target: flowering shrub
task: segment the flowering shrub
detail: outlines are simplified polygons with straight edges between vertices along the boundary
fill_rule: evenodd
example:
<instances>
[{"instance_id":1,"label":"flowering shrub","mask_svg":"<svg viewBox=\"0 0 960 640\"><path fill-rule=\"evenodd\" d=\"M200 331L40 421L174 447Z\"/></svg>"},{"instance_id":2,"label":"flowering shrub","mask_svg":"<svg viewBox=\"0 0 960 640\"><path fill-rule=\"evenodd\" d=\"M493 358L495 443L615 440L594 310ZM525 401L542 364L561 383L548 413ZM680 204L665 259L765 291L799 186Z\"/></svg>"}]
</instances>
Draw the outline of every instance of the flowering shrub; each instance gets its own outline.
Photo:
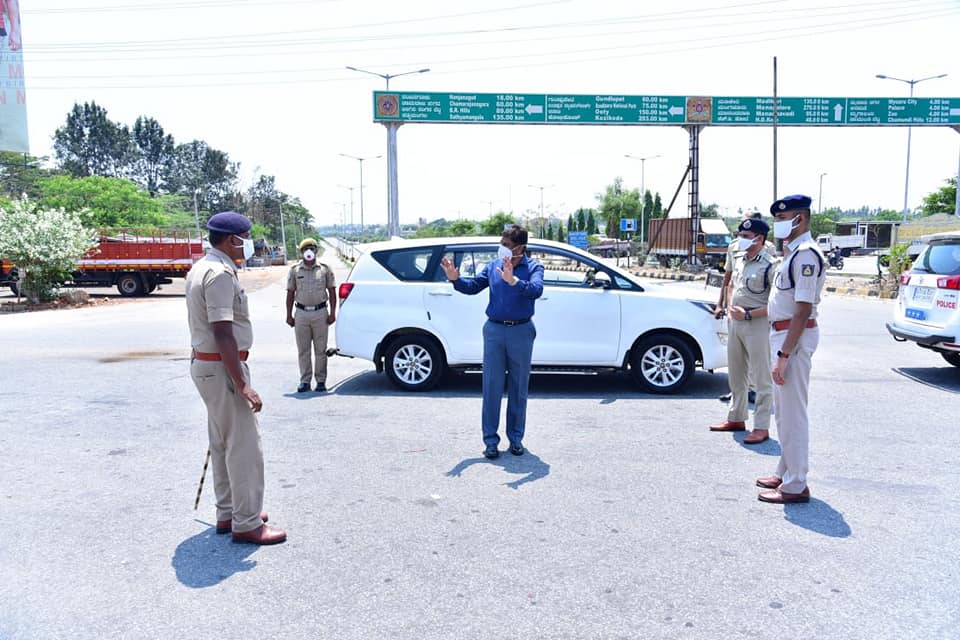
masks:
<instances>
[{"instance_id":1,"label":"flowering shrub","mask_svg":"<svg viewBox=\"0 0 960 640\"><path fill-rule=\"evenodd\" d=\"M25 197L0 208L0 255L17 265L21 278L21 289L31 303L51 300L56 296L58 284L75 268L75 263L87 250L96 245L95 234L81 226L81 212L66 212L62 209L39 209Z\"/></svg>"}]
</instances>

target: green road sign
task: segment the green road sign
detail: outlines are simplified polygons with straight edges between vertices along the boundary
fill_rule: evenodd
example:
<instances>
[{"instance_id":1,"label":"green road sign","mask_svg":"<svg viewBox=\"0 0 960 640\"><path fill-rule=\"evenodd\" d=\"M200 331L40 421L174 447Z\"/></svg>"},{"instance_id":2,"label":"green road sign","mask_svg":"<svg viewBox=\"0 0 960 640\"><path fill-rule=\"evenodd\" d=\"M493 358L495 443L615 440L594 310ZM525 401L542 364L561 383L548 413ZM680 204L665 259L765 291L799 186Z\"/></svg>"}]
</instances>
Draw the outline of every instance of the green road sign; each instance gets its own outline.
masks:
<instances>
[{"instance_id":1,"label":"green road sign","mask_svg":"<svg viewBox=\"0 0 960 640\"><path fill-rule=\"evenodd\" d=\"M374 120L379 122L478 123L501 124L676 125L693 124L735 126L767 126L773 124L774 102L772 97L660 96L593 95L384 92L374 92ZM960 98L779 97L777 113L778 126L937 126L960 125Z\"/></svg>"}]
</instances>

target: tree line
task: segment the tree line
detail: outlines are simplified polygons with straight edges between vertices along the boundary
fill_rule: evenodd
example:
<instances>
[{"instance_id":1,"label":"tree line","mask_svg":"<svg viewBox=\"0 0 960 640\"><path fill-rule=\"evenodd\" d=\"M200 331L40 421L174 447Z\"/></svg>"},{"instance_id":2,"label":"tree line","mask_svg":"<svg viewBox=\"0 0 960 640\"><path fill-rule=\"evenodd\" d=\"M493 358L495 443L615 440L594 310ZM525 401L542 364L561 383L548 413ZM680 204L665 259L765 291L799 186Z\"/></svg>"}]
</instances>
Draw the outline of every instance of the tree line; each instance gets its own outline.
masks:
<instances>
[{"instance_id":1,"label":"tree line","mask_svg":"<svg viewBox=\"0 0 960 640\"><path fill-rule=\"evenodd\" d=\"M0 152L0 192L9 199L25 194L45 207L65 208L68 212L86 210L82 223L92 227L195 227L195 211L201 225L214 213L225 210L236 210L248 216L255 223L254 235L277 241L281 238L281 209L289 243L310 223L310 214L297 197L277 189L275 176L259 175L251 186L242 190L239 178L240 163L231 160L227 152L214 148L202 139L179 143L151 116L139 116L131 126L110 119L106 109L94 102L73 105L64 122L54 133L54 168L44 167L45 159Z\"/></svg>"}]
</instances>

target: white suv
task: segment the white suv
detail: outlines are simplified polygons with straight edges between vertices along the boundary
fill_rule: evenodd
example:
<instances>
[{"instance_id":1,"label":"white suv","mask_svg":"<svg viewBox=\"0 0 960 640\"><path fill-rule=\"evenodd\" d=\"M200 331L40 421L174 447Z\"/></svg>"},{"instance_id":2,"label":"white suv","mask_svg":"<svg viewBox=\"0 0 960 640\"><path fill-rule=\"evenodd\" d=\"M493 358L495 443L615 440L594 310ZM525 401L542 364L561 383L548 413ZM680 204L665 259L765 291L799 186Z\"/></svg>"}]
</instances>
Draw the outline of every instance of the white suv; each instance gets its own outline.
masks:
<instances>
[{"instance_id":1,"label":"white suv","mask_svg":"<svg viewBox=\"0 0 960 640\"><path fill-rule=\"evenodd\" d=\"M901 276L899 293L893 321L887 323L887 329L897 341L912 341L925 348L938 352L951 365L960 366L960 313L958 309L958 295L960 291L960 232L948 232L925 237L927 245L917 258L911 270Z\"/></svg>"},{"instance_id":2,"label":"white suv","mask_svg":"<svg viewBox=\"0 0 960 640\"><path fill-rule=\"evenodd\" d=\"M726 367L726 323L713 317L711 302L687 298L687 293L653 285L642 285L631 275L567 244L544 240L530 240L527 251L545 267L543 296L536 301L533 373L577 373L616 369L628 370L644 389L661 394L682 390L697 365L709 370ZM472 277L496 257L500 239L495 237L398 240L368 245L339 289L340 305L336 327L338 355L368 359L399 388L416 392L434 387L447 370L478 372L482 364L482 329L489 294L485 291L471 297L455 291L439 266L443 256L452 259L464 277Z\"/></svg>"}]
</instances>

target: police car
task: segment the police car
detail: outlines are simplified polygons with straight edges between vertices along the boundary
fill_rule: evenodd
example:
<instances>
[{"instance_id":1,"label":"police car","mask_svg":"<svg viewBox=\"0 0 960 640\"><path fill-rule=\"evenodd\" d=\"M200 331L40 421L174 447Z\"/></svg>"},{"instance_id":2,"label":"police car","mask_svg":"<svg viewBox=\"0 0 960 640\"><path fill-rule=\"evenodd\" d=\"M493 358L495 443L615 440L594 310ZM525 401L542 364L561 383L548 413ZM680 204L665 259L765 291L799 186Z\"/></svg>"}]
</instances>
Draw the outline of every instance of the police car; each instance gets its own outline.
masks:
<instances>
[{"instance_id":1,"label":"police car","mask_svg":"<svg viewBox=\"0 0 960 640\"><path fill-rule=\"evenodd\" d=\"M544 291L535 308L536 337L533 354L533 373L594 373L605 370L627 370L644 390L668 394L683 389L697 366L710 370L726 366L726 323L713 317L713 303L690 296L690 291L639 283L632 275L568 244L531 239L527 247L530 256L544 264ZM489 293L470 296L456 292L439 265L444 256L454 261L463 277L477 276L486 264L498 257L499 237L391 240L365 246L348 277L339 287L340 306L336 326L337 354L369 360L400 389L419 392L436 386L447 371L479 372L482 364L482 330Z\"/></svg>"},{"instance_id":2,"label":"police car","mask_svg":"<svg viewBox=\"0 0 960 640\"><path fill-rule=\"evenodd\" d=\"M925 237L926 246L917 258L910 271L901 275L898 302L895 308L893 321L886 324L887 328L896 341L914 341L918 346L938 352L949 364L960 367L960 314L957 309L960 296L960 232L946 232Z\"/></svg>"}]
</instances>

